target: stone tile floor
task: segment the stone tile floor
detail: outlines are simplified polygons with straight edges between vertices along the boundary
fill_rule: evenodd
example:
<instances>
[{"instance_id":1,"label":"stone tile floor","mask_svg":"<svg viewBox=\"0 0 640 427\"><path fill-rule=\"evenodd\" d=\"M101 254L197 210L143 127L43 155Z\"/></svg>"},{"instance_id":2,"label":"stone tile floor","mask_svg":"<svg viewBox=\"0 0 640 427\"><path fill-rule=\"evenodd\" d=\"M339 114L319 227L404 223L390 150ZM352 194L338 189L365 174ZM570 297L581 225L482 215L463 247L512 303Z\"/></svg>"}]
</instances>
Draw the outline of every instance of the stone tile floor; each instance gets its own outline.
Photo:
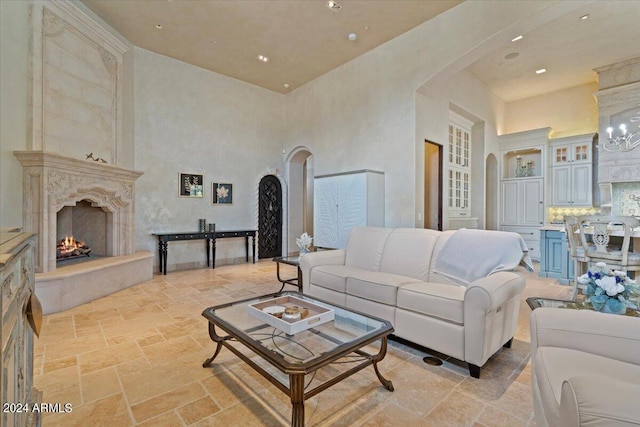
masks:
<instances>
[{"instance_id":1,"label":"stone tile floor","mask_svg":"<svg viewBox=\"0 0 640 427\"><path fill-rule=\"evenodd\" d=\"M202 362L212 354L214 347L208 336L207 322L200 314L207 307L231 301L278 291L280 286L275 277L275 263L266 260L253 264L242 264L156 275L152 280L64 312L44 316L42 333L35 346L35 385L43 394L43 403L72 403L72 412L43 415L43 426L285 426L290 424L291 406L288 397L224 348L211 369L202 368ZM306 426L533 426L529 355L529 309L524 299L530 296L561 297L569 295L569 288L533 273L523 272L527 279L517 332L511 349L503 349L484 365L480 380L469 377L465 364L448 361L438 368L422 363L425 352L391 341L387 356L379 366L384 376L393 381L395 391L391 393L382 386L370 367L308 400L305 405Z\"/></svg>"}]
</instances>

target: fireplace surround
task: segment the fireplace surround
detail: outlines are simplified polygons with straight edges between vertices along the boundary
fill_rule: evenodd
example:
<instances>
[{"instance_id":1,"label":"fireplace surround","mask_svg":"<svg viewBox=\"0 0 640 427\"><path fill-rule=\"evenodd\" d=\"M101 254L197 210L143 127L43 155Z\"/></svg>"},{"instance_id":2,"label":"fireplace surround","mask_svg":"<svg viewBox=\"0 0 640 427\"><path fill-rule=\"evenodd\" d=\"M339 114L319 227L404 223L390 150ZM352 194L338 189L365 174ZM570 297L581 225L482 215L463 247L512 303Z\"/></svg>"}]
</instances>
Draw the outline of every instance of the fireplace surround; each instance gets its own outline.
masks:
<instances>
[{"instance_id":1,"label":"fireplace surround","mask_svg":"<svg viewBox=\"0 0 640 427\"><path fill-rule=\"evenodd\" d=\"M17 151L13 153L23 167L23 222L25 231L38 233L35 262L36 266L36 293L42 301L44 313L57 312L94 299L152 278L152 255L149 251L135 252L134 239L134 183L142 172L102 163L70 158L62 155L40 151ZM76 265L56 267L57 228L58 214L64 207L73 206L80 202L101 208L105 213L105 258Z\"/></svg>"}]
</instances>

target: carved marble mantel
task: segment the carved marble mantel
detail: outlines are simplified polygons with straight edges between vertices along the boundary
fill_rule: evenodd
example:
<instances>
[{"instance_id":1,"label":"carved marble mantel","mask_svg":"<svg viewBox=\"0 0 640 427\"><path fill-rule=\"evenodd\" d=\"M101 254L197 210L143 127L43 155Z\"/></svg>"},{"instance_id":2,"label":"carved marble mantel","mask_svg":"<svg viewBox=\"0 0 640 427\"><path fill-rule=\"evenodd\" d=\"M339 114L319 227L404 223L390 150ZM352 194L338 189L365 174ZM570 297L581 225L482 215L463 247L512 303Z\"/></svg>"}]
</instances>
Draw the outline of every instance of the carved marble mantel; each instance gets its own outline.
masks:
<instances>
[{"instance_id":1,"label":"carved marble mantel","mask_svg":"<svg viewBox=\"0 0 640 427\"><path fill-rule=\"evenodd\" d=\"M36 249L36 271L42 274L56 269L56 258L55 249L56 243L57 213L65 206L73 206L81 200L90 200L93 206L102 208L107 214L107 256L131 255L135 252L134 243L134 181L141 176L142 172L102 163L71 158L57 154L40 151L15 151L14 154L23 167L23 222L25 231L38 233L39 237Z\"/></svg>"}]
</instances>

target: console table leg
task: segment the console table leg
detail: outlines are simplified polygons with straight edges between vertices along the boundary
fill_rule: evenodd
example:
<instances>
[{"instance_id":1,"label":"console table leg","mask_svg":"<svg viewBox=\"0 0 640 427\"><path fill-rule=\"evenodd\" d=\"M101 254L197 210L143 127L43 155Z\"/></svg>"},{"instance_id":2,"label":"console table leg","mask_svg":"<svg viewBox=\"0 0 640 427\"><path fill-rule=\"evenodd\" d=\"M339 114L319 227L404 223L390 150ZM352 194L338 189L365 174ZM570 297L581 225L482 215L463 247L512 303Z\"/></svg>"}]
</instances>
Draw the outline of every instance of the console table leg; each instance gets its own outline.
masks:
<instances>
[{"instance_id":1,"label":"console table leg","mask_svg":"<svg viewBox=\"0 0 640 427\"><path fill-rule=\"evenodd\" d=\"M253 236L251 237L252 241L252 256L253 262L255 265L256 260L255 247L255 236Z\"/></svg>"},{"instance_id":2,"label":"console table leg","mask_svg":"<svg viewBox=\"0 0 640 427\"><path fill-rule=\"evenodd\" d=\"M167 267L168 247L168 243L163 241L159 241L159 264L160 274L164 273L165 276L167 273Z\"/></svg>"},{"instance_id":3,"label":"console table leg","mask_svg":"<svg viewBox=\"0 0 640 427\"><path fill-rule=\"evenodd\" d=\"M305 422L304 403L304 374L292 374L290 377L290 388L292 407L292 412L291 427L303 427Z\"/></svg>"},{"instance_id":4,"label":"console table leg","mask_svg":"<svg viewBox=\"0 0 640 427\"><path fill-rule=\"evenodd\" d=\"M210 265L210 239L206 239L205 242L206 257L207 263L207 267L211 266Z\"/></svg>"},{"instance_id":5,"label":"console table leg","mask_svg":"<svg viewBox=\"0 0 640 427\"><path fill-rule=\"evenodd\" d=\"M216 240L215 236L212 240L212 268L215 269L216 253Z\"/></svg>"},{"instance_id":6,"label":"console table leg","mask_svg":"<svg viewBox=\"0 0 640 427\"><path fill-rule=\"evenodd\" d=\"M245 248L246 258L246 262L249 262L249 237L247 236L245 236Z\"/></svg>"}]
</instances>

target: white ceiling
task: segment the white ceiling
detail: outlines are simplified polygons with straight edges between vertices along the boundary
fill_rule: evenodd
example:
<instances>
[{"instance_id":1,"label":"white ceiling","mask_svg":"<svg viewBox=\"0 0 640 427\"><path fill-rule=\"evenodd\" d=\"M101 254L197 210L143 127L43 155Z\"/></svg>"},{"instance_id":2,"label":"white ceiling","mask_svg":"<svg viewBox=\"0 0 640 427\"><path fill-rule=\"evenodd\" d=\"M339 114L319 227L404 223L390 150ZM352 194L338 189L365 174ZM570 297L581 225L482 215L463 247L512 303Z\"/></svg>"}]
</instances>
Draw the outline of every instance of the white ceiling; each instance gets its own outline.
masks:
<instances>
[{"instance_id":1,"label":"white ceiling","mask_svg":"<svg viewBox=\"0 0 640 427\"><path fill-rule=\"evenodd\" d=\"M325 6L326 0L199 0L137 0L133 1L83 0L83 3L135 45L195 65L284 94L298 87L459 4L461 0L392 0L384 1L362 0L336 0L342 9L336 13ZM469 70L503 100L512 101L596 81L595 68L640 56L640 0L600 0L591 2L556 20L525 34L523 39L496 50L470 66ZM268 55L270 60L267 64L258 60L257 55ZM354 42L348 40L348 33L356 33L358 38ZM537 76L534 70L545 67L548 72ZM515 59L504 59L509 53L519 53ZM588 21L578 18L589 13Z\"/></svg>"}]
</instances>

